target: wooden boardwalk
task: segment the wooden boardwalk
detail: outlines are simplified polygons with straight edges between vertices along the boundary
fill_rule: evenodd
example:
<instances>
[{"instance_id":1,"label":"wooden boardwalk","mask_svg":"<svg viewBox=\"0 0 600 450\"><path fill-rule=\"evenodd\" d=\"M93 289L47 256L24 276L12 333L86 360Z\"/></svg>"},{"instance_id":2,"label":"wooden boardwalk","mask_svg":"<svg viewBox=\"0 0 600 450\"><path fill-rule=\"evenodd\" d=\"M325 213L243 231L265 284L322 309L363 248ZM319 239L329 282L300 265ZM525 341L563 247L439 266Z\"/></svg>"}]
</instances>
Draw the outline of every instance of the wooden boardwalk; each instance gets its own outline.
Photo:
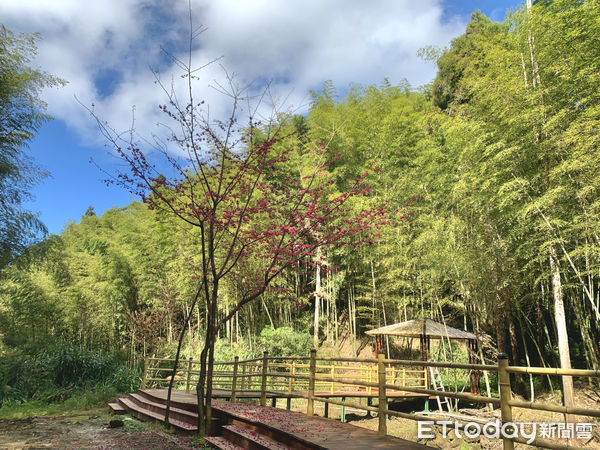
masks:
<instances>
[{"instance_id":1,"label":"wooden boardwalk","mask_svg":"<svg viewBox=\"0 0 600 450\"><path fill-rule=\"evenodd\" d=\"M231 442L222 437L212 439L218 448L240 448L235 445L247 448L248 444L240 441L251 438L266 441L268 445L263 444L264 448L338 449L346 450L372 448L377 449L423 449L428 447L391 436L380 436L377 432L334 420L316 416L310 417L302 413L248 403L233 403L215 400L213 404L213 416L221 422L220 434L228 436ZM172 391L172 407L191 412L197 408L197 400L195 394L178 391ZM154 405L166 402L167 391L163 389L145 389L138 392L145 397L151 399ZM218 445L224 441L231 443L237 441L234 446ZM235 436L231 437L234 430Z\"/></svg>"}]
</instances>

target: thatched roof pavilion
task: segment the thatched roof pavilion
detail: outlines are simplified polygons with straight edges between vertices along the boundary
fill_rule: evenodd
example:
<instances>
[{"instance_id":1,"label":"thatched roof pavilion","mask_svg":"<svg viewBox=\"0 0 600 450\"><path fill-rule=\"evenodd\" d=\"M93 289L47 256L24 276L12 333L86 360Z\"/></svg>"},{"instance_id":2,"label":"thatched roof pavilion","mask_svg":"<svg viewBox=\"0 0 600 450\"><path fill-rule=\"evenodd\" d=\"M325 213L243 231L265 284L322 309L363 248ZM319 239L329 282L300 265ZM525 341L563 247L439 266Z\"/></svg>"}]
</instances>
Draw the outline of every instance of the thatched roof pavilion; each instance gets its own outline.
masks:
<instances>
[{"instance_id":1,"label":"thatched roof pavilion","mask_svg":"<svg viewBox=\"0 0 600 450\"><path fill-rule=\"evenodd\" d=\"M420 342L420 357L421 361L426 361L430 360L430 339L464 340L467 344L469 359L469 363L474 363L478 345L477 337L475 334L468 332L436 322L430 319L414 319L408 321L402 322L367 331L366 334L375 337L375 343L376 353L385 353L384 348L384 336L390 336L412 338L419 338ZM479 371L470 371L469 376L470 380L471 392L476 394L480 394L479 383ZM426 384L430 387L431 383L430 377L428 372Z\"/></svg>"},{"instance_id":2,"label":"thatched roof pavilion","mask_svg":"<svg viewBox=\"0 0 600 450\"><path fill-rule=\"evenodd\" d=\"M475 334L445 325L441 324L430 319L414 319L408 321L402 322L367 331L366 334L373 336L393 336L414 338L418 338L425 336L431 339L443 339L462 340L477 339Z\"/></svg>"},{"instance_id":3,"label":"thatched roof pavilion","mask_svg":"<svg viewBox=\"0 0 600 450\"><path fill-rule=\"evenodd\" d=\"M367 331L366 334L375 337L375 343L376 353L385 353L384 348L384 336L390 336L412 338L419 338L420 342L420 357L421 361L426 361L430 360L430 339L464 340L467 344L470 363L474 363L477 350L477 337L475 334L468 332L436 322L430 319L414 319L408 321L402 322ZM475 372L471 371L469 375L471 388L471 393L479 393L479 372ZM427 385L431 384L429 373L427 375Z\"/></svg>"}]
</instances>

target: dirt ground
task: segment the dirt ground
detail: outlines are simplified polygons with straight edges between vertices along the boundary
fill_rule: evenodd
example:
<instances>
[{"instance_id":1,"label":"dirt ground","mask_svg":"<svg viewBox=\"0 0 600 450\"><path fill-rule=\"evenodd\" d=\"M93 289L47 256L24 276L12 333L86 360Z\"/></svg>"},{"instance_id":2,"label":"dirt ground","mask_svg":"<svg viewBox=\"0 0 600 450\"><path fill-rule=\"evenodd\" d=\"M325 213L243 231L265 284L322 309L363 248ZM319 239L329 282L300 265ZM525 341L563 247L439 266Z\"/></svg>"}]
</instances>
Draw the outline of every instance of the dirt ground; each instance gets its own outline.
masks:
<instances>
[{"instance_id":1,"label":"dirt ground","mask_svg":"<svg viewBox=\"0 0 600 450\"><path fill-rule=\"evenodd\" d=\"M441 437L440 429L434 430L435 439L418 439L416 421L398 418L391 418L388 422L388 434L423 444L435 448L483 449L502 449L502 441L483 437L472 439L458 438L451 430L446 438ZM538 427L538 438L555 443L581 448L592 449L600 449L600 420L597 418L577 416L577 423L592 423L591 438L565 440L556 438L550 439L542 437ZM560 414L524 409L513 408L513 421L525 423L548 423L557 424L564 423L564 416ZM575 392L575 403L579 408L594 409L600 409L600 394L597 390L580 386ZM470 417L492 421L500 418L500 410L489 411L485 409L465 408L461 406L458 415L462 417ZM378 428L378 418L366 419L363 412L355 414L347 414L347 420L355 425L375 430ZM535 402L547 404L559 404L558 400L548 394L538 397ZM535 448L531 446L520 444L515 444L515 448L524 450ZM440 420L453 420L453 417L435 417Z\"/></svg>"},{"instance_id":2,"label":"dirt ground","mask_svg":"<svg viewBox=\"0 0 600 450\"><path fill-rule=\"evenodd\" d=\"M173 435L166 433L161 427L141 422L129 417L121 417L124 422L124 426L117 428L110 428L108 422L115 417L107 415L103 409L100 414L96 414L65 417L46 417L5 420L0 420L0 449L41 449L45 448L70 449L175 449L202 448L203 444L192 438Z\"/></svg>"}]
</instances>

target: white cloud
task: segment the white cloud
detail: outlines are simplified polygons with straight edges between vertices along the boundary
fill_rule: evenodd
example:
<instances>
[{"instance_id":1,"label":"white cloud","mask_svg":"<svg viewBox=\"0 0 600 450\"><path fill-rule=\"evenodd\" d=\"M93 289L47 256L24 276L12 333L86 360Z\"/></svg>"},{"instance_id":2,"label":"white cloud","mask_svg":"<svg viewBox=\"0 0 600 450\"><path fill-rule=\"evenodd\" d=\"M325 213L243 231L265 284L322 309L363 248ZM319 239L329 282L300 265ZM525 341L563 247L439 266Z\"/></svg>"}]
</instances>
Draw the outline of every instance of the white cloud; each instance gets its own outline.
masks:
<instances>
[{"instance_id":1,"label":"white cloud","mask_svg":"<svg viewBox=\"0 0 600 450\"><path fill-rule=\"evenodd\" d=\"M446 46L451 38L463 32L465 24L459 20L444 22L438 0L383 0L369 3L357 0L252 0L200 0L193 2L194 20L208 28L198 41L193 55L200 64L223 54L223 65L237 76L241 85L251 80L273 80L273 86L282 97L292 93L288 101L296 107L305 105L308 89L319 89L323 81L332 80L342 91L352 82L367 84L379 83L387 76L393 84L406 77L415 86L428 82L433 77L435 68L417 58L416 51L426 45ZM131 107L135 105L138 130L146 134L151 132L155 122L165 119L156 106L164 101L164 96L156 87L149 66L159 66L167 82L176 69L166 62L160 51L161 44L184 58L188 22L186 1L164 2L157 0L114 0L92 1L70 0L3 0L0 4L0 16L7 27L15 31L38 31L42 34L36 63L45 70L69 81L68 87L44 93L52 115L63 120L85 140L97 139L96 128L84 108L75 101L75 96L88 106L94 103L99 114L118 129L127 129L131 120ZM213 117L227 110L227 101L206 86L216 78L223 78L219 66L214 65L201 72L201 94L210 103ZM102 79L114 82L113 89L103 87ZM178 91L182 93L181 79L175 77Z\"/></svg>"}]
</instances>

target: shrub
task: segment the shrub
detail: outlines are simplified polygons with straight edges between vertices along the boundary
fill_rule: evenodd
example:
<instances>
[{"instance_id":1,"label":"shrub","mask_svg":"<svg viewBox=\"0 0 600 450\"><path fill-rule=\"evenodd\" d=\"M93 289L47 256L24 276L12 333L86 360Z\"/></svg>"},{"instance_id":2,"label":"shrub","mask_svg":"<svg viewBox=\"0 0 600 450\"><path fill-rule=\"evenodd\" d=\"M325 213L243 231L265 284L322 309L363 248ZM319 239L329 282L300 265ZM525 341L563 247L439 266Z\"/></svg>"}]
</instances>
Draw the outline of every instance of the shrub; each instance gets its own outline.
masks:
<instances>
[{"instance_id":1,"label":"shrub","mask_svg":"<svg viewBox=\"0 0 600 450\"><path fill-rule=\"evenodd\" d=\"M62 402L76 394L90 390L100 390L108 392L127 392L135 389L139 382L138 372L119 365L116 356L91 352L72 345L53 347L33 354L15 352L4 356L0 362L0 405L20 403L30 399L42 400L48 403Z\"/></svg>"},{"instance_id":2,"label":"shrub","mask_svg":"<svg viewBox=\"0 0 600 450\"><path fill-rule=\"evenodd\" d=\"M53 375L55 385L60 387L81 386L89 382L95 382L107 380L114 373L117 368L116 359L112 356L102 355L85 350L75 346L68 346L57 349L59 351L49 355L51 371Z\"/></svg>"},{"instance_id":3,"label":"shrub","mask_svg":"<svg viewBox=\"0 0 600 450\"><path fill-rule=\"evenodd\" d=\"M308 354L312 346L312 337L308 332L296 331L290 327L285 327L275 328L268 326L261 331L259 340L260 344L273 356L304 356Z\"/></svg>"}]
</instances>

